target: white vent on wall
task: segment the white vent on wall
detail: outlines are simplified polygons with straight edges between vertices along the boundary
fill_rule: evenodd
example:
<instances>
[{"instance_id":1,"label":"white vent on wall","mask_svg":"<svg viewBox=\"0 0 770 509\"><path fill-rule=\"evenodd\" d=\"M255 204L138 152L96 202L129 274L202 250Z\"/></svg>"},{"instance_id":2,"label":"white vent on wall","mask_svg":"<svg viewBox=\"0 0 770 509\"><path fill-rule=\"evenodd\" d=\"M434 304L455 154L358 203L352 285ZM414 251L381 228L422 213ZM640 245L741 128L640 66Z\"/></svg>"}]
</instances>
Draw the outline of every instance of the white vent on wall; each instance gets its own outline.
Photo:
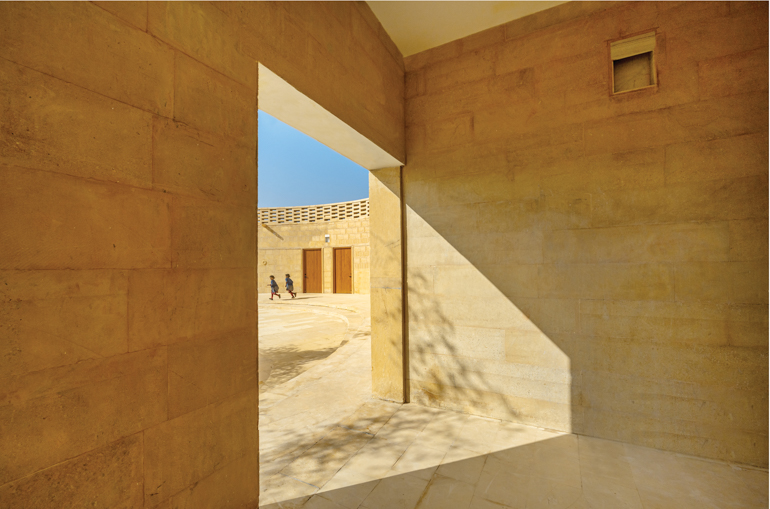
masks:
<instances>
[{"instance_id":1,"label":"white vent on wall","mask_svg":"<svg viewBox=\"0 0 770 509\"><path fill-rule=\"evenodd\" d=\"M612 65L612 75L613 93L625 92L650 87L656 85L656 79L654 53L656 41L655 31L644 34L617 41L611 43L610 50Z\"/></svg>"},{"instance_id":2,"label":"white vent on wall","mask_svg":"<svg viewBox=\"0 0 770 509\"><path fill-rule=\"evenodd\" d=\"M369 216L369 198L362 200L329 204L298 207L274 208L258 208L258 219L260 223L307 223L355 219Z\"/></svg>"}]
</instances>

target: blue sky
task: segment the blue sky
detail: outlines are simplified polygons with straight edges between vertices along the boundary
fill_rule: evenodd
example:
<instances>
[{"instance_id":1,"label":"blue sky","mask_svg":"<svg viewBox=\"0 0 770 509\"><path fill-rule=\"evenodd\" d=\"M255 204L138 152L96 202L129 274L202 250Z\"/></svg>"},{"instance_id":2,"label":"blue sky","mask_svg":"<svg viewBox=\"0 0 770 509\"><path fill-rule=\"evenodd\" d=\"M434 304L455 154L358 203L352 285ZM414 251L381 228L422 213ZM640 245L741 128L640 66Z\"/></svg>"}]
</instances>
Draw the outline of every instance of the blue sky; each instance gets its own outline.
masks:
<instances>
[{"instance_id":1,"label":"blue sky","mask_svg":"<svg viewBox=\"0 0 770 509\"><path fill-rule=\"evenodd\" d=\"M362 199L368 197L368 171L362 167L315 140L264 112L259 110L258 125L258 207L281 207L340 202Z\"/></svg>"}]
</instances>

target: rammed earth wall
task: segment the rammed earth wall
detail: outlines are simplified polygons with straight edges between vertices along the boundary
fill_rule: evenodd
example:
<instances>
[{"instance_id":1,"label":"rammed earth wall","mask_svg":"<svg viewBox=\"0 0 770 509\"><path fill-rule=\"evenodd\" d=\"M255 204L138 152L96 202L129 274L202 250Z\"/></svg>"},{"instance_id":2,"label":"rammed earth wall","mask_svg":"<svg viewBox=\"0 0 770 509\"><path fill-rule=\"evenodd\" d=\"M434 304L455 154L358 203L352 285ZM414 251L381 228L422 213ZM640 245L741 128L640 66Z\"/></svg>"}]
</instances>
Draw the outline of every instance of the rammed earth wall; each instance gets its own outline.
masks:
<instances>
[{"instance_id":1,"label":"rammed earth wall","mask_svg":"<svg viewBox=\"0 0 770 509\"><path fill-rule=\"evenodd\" d=\"M407 164L403 170L407 217L408 304L411 398L421 403L717 459L767 466L768 402L768 3L734 2L570 3L406 58ZM610 92L609 43L624 36L655 31L658 87L614 96Z\"/></svg>"},{"instance_id":2,"label":"rammed earth wall","mask_svg":"<svg viewBox=\"0 0 770 509\"><path fill-rule=\"evenodd\" d=\"M257 280L257 61L394 156L403 160L403 63L399 53L365 3L199 2L0 3L0 327L0 505L11 507L256 507L258 495Z\"/></svg>"}]
</instances>

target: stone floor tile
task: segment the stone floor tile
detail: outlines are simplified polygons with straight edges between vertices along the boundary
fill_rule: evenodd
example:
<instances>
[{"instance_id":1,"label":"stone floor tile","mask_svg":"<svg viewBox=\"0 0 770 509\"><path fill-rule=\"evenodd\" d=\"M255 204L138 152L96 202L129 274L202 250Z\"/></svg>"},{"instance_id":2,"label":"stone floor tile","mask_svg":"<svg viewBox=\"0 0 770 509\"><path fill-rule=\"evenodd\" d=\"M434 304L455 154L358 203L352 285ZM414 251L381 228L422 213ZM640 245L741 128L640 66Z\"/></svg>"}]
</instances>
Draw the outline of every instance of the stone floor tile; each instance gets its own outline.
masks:
<instances>
[{"instance_id":1,"label":"stone floor tile","mask_svg":"<svg viewBox=\"0 0 770 509\"><path fill-rule=\"evenodd\" d=\"M278 473L296 458L289 456L273 459L263 458L264 454L260 454L260 476L263 478L269 478Z\"/></svg>"},{"instance_id":2,"label":"stone floor tile","mask_svg":"<svg viewBox=\"0 0 770 509\"><path fill-rule=\"evenodd\" d=\"M524 446L514 447L489 454L486 462L491 469L496 466L496 462L503 462L508 466L504 467L510 472L524 475L530 473L534 461L535 447L529 444Z\"/></svg>"},{"instance_id":3,"label":"stone floor tile","mask_svg":"<svg viewBox=\"0 0 770 509\"><path fill-rule=\"evenodd\" d=\"M332 479L322 486L318 493L323 493L330 492L353 486L366 484L373 482L376 484L383 477L380 475L376 476L371 476L353 471L355 470L344 467L338 471Z\"/></svg>"},{"instance_id":4,"label":"stone floor tile","mask_svg":"<svg viewBox=\"0 0 770 509\"><path fill-rule=\"evenodd\" d=\"M603 479L605 483L636 489L636 485L631 467L625 454L626 450L623 443L580 436L578 438L581 474L583 478L589 476Z\"/></svg>"},{"instance_id":5,"label":"stone floor tile","mask_svg":"<svg viewBox=\"0 0 770 509\"><path fill-rule=\"evenodd\" d=\"M580 474L583 479L589 477L602 479L604 483L636 489L636 485L630 465L622 458L608 457L603 460L598 458L585 459L581 457L580 464Z\"/></svg>"},{"instance_id":6,"label":"stone floor tile","mask_svg":"<svg viewBox=\"0 0 770 509\"><path fill-rule=\"evenodd\" d=\"M292 478L277 474L260 483L260 501L267 504L274 503L284 503L305 497L309 497L318 491L318 487L312 486L308 484Z\"/></svg>"},{"instance_id":7,"label":"stone floor tile","mask_svg":"<svg viewBox=\"0 0 770 509\"><path fill-rule=\"evenodd\" d=\"M564 434L553 431L545 430L539 428L531 427L515 423L501 422L494 441L494 451L507 449L545 440L551 439Z\"/></svg>"},{"instance_id":8,"label":"stone floor tile","mask_svg":"<svg viewBox=\"0 0 770 509\"><path fill-rule=\"evenodd\" d=\"M508 506L506 506L491 502L484 499L475 495L474 495L472 499L471 503L468 509L513 509Z\"/></svg>"},{"instance_id":9,"label":"stone floor tile","mask_svg":"<svg viewBox=\"0 0 770 509\"><path fill-rule=\"evenodd\" d=\"M690 457L643 447L625 444L627 453L639 494L645 509L662 509L676 506L685 509L700 507L705 508L750 508L767 507L767 498L765 490L753 491L746 484L747 475L742 475L741 469L728 464Z\"/></svg>"},{"instance_id":10,"label":"stone floor tile","mask_svg":"<svg viewBox=\"0 0 770 509\"><path fill-rule=\"evenodd\" d=\"M715 507L755 508L760 507L768 507L767 488L767 480L765 480L765 488L756 490L746 482L750 477L739 467L720 462L713 461L682 455L675 455L678 472L678 478L683 480L692 492L696 492L701 500L706 500ZM740 493L740 497L735 496Z\"/></svg>"},{"instance_id":11,"label":"stone floor tile","mask_svg":"<svg viewBox=\"0 0 770 509\"><path fill-rule=\"evenodd\" d=\"M314 495L307 501L303 507L303 509L348 509L348 508L326 498L324 498L319 495Z\"/></svg>"},{"instance_id":12,"label":"stone floor tile","mask_svg":"<svg viewBox=\"0 0 770 509\"><path fill-rule=\"evenodd\" d=\"M346 509L357 509L363 501L372 491L380 481L380 479L368 482L356 480L356 477L347 477L341 476L337 479L336 475L316 496L321 497L333 502ZM335 478L337 485L334 484Z\"/></svg>"},{"instance_id":13,"label":"stone floor tile","mask_svg":"<svg viewBox=\"0 0 770 509\"><path fill-rule=\"evenodd\" d=\"M428 483L427 480L408 474L402 474L382 479L359 507L369 509L411 509L415 508L423 493Z\"/></svg>"},{"instance_id":14,"label":"stone floor tile","mask_svg":"<svg viewBox=\"0 0 770 509\"><path fill-rule=\"evenodd\" d=\"M405 452L407 445L400 442L394 442L381 438L375 436L350 459L340 470L339 474L349 475L350 472L368 480L372 480L382 478L386 472L392 470L394 465Z\"/></svg>"},{"instance_id":15,"label":"stone floor tile","mask_svg":"<svg viewBox=\"0 0 770 509\"><path fill-rule=\"evenodd\" d=\"M579 451L582 457L589 457L593 456L598 458L615 457L613 456L626 457L626 443L614 441L580 435L577 438L579 446Z\"/></svg>"},{"instance_id":16,"label":"stone floor tile","mask_svg":"<svg viewBox=\"0 0 770 509\"><path fill-rule=\"evenodd\" d=\"M607 507L622 509L643 509L643 507L640 496L636 487L615 483L613 478L589 476L584 473L582 479L582 485L583 497L586 505L590 508L594 508L599 509Z\"/></svg>"},{"instance_id":17,"label":"stone floor tile","mask_svg":"<svg viewBox=\"0 0 770 509\"><path fill-rule=\"evenodd\" d=\"M469 450L454 446L449 449L436 473L440 475L475 485L478 481L485 463L487 456L479 454Z\"/></svg>"},{"instance_id":18,"label":"stone floor tile","mask_svg":"<svg viewBox=\"0 0 770 509\"><path fill-rule=\"evenodd\" d=\"M688 497L685 489L675 492L667 490L664 492L660 492L647 488L639 488L638 491L644 509L694 509L698 508L709 509L716 509L718 506L712 504L707 501L700 500Z\"/></svg>"},{"instance_id":19,"label":"stone floor tile","mask_svg":"<svg viewBox=\"0 0 770 509\"><path fill-rule=\"evenodd\" d=\"M569 509L604 509L590 506L587 503L584 496L582 496L570 506Z\"/></svg>"},{"instance_id":20,"label":"stone floor tile","mask_svg":"<svg viewBox=\"0 0 770 509\"><path fill-rule=\"evenodd\" d=\"M769 496L768 472L766 470L762 470L750 468L743 468L735 466L732 466L736 473L741 479L747 491L751 493L751 496L755 496L763 500L767 501Z\"/></svg>"},{"instance_id":21,"label":"stone floor tile","mask_svg":"<svg viewBox=\"0 0 770 509\"><path fill-rule=\"evenodd\" d=\"M529 485L529 480L527 476L510 472L507 464L489 457L475 487L474 495L487 501L502 505L506 505L513 508L526 508Z\"/></svg>"},{"instance_id":22,"label":"stone floor tile","mask_svg":"<svg viewBox=\"0 0 770 509\"><path fill-rule=\"evenodd\" d=\"M561 461L557 458L553 458L546 461L536 461L534 467L531 471L533 476L577 488L580 488L581 484L580 466L578 461L571 461L567 459Z\"/></svg>"},{"instance_id":23,"label":"stone floor tile","mask_svg":"<svg viewBox=\"0 0 770 509\"><path fill-rule=\"evenodd\" d=\"M393 470L404 473L428 470L432 470L428 476L428 480L441 463L447 451L443 449L436 449L418 443L414 443L406 449L404 453L394 465Z\"/></svg>"},{"instance_id":24,"label":"stone floor tile","mask_svg":"<svg viewBox=\"0 0 770 509\"><path fill-rule=\"evenodd\" d=\"M271 392L264 392L260 393L259 404L260 413L263 413L278 401L280 401L285 396Z\"/></svg>"},{"instance_id":25,"label":"stone floor tile","mask_svg":"<svg viewBox=\"0 0 770 509\"><path fill-rule=\"evenodd\" d=\"M397 441L408 444L414 441L418 434L430 423L436 412L433 408L428 411L413 404L406 404L401 407L385 424L375 435L387 436L389 441Z\"/></svg>"},{"instance_id":26,"label":"stone floor tile","mask_svg":"<svg viewBox=\"0 0 770 509\"><path fill-rule=\"evenodd\" d=\"M562 435L551 439L530 444L521 447L533 449L533 460L529 474L536 477L552 480L560 484L564 484L578 488L581 486L581 474L577 435Z\"/></svg>"},{"instance_id":27,"label":"stone floor tile","mask_svg":"<svg viewBox=\"0 0 770 509\"><path fill-rule=\"evenodd\" d=\"M260 451L260 471L264 473L269 470L274 470L278 464L283 465L281 469L294 460L303 454L322 438L329 430L317 430L320 432L310 432L304 433L300 431L290 435L276 443L271 444L264 441L260 443L270 447L264 448Z\"/></svg>"},{"instance_id":28,"label":"stone floor tile","mask_svg":"<svg viewBox=\"0 0 770 509\"><path fill-rule=\"evenodd\" d=\"M581 489L579 482L577 486L566 484L557 480L560 476L554 475L549 478L532 475L532 470L518 468L516 472L512 471L512 464L500 461L493 457L488 457L476 488L475 495L490 501L515 508L566 508L580 499Z\"/></svg>"},{"instance_id":29,"label":"stone floor tile","mask_svg":"<svg viewBox=\"0 0 770 509\"><path fill-rule=\"evenodd\" d=\"M548 479L532 476L528 478L526 509L571 509L581 498L583 490L579 487L571 486ZM616 509L623 506L607 506Z\"/></svg>"},{"instance_id":30,"label":"stone floor tile","mask_svg":"<svg viewBox=\"0 0 770 509\"><path fill-rule=\"evenodd\" d=\"M682 509L701 507L714 507L702 493L692 493L689 476L683 473L675 455L643 447L626 444L627 457L632 470L636 486L645 509L662 509L670 507L674 501L678 501Z\"/></svg>"},{"instance_id":31,"label":"stone floor tile","mask_svg":"<svg viewBox=\"0 0 770 509\"><path fill-rule=\"evenodd\" d=\"M333 477L342 466L346 463L368 442L374 437L368 434L337 427L281 470L282 474L315 486L321 487Z\"/></svg>"},{"instance_id":32,"label":"stone floor tile","mask_svg":"<svg viewBox=\"0 0 770 509\"><path fill-rule=\"evenodd\" d=\"M413 442L439 449L448 449L455 441L460 432L467 421L468 415L448 411L437 415L429 422L415 438Z\"/></svg>"},{"instance_id":33,"label":"stone floor tile","mask_svg":"<svg viewBox=\"0 0 770 509\"><path fill-rule=\"evenodd\" d=\"M474 416L469 416L456 438L454 445L481 453L485 453L489 452L493 449L496 437L501 427L501 421Z\"/></svg>"},{"instance_id":34,"label":"stone floor tile","mask_svg":"<svg viewBox=\"0 0 770 509\"><path fill-rule=\"evenodd\" d=\"M430 467L425 469L412 471L407 474L429 481L436 474L437 467ZM385 478L394 477L404 475L404 472L399 471L395 470L390 470L382 477Z\"/></svg>"},{"instance_id":35,"label":"stone floor tile","mask_svg":"<svg viewBox=\"0 0 770 509\"><path fill-rule=\"evenodd\" d=\"M415 404L411 403L402 405L386 424L387 427L409 427L421 431L432 421L441 410L427 407L422 407Z\"/></svg>"},{"instance_id":36,"label":"stone floor tile","mask_svg":"<svg viewBox=\"0 0 770 509\"><path fill-rule=\"evenodd\" d=\"M342 419L338 425L360 431L376 434L382 427L396 412L402 405L395 403L382 401L373 399L363 404L351 415Z\"/></svg>"},{"instance_id":37,"label":"stone floor tile","mask_svg":"<svg viewBox=\"0 0 770 509\"><path fill-rule=\"evenodd\" d=\"M387 437L387 440L394 443L399 443L408 446L413 442L424 426L422 425L414 425L411 423L395 423L392 418L374 435L377 437Z\"/></svg>"},{"instance_id":38,"label":"stone floor tile","mask_svg":"<svg viewBox=\"0 0 770 509\"><path fill-rule=\"evenodd\" d=\"M458 481L454 479L436 475L431 480L425 493L416 507L419 509L468 509L472 500L474 491L474 485Z\"/></svg>"}]
</instances>

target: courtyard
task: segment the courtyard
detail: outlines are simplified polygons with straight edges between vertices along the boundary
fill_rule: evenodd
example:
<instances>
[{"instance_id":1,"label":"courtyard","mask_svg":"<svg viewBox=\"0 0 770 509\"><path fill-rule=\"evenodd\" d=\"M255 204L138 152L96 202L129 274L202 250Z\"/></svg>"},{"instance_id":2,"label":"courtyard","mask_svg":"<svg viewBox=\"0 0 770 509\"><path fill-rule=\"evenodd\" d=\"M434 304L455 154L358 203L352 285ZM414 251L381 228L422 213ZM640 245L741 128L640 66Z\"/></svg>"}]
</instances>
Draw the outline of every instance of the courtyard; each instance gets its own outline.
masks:
<instances>
[{"instance_id":1,"label":"courtyard","mask_svg":"<svg viewBox=\"0 0 770 509\"><path fill-rule=\"evenodd\" d=\"M769 492L767 471L611 441L555 431L441 409L379 400L371 397L370 323L368 295L299 294L297 299L260 300L260 508L273 509L410 509L414 508L453 509L587 509L620 508L650 509L765 508ZM271 374L263 373L276 357Z\"/></svg>"}]
</instances>

